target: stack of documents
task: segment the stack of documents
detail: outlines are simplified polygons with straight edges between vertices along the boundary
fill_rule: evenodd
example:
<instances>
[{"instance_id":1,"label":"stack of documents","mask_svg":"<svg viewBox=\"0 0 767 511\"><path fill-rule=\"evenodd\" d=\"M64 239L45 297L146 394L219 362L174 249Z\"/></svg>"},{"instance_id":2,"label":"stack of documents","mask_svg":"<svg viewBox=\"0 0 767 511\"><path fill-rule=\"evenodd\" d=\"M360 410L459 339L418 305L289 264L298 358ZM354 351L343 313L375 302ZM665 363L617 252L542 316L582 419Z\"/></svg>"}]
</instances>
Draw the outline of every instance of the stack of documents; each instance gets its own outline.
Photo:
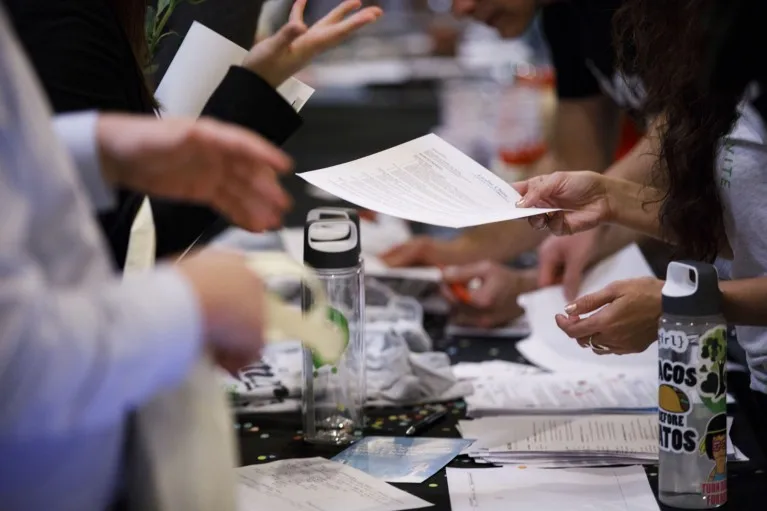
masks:
<instances>
[{"instance_id":1,"label":"stack of documents","mask_svg":"<svg viewBox=\"0 0 767 511\"><path fill-rule=\"evenodd\" d=\"M558 468L578 466L594 466L656 463L658 458L658 429L657 414L614 415L569 416L557 415L510 416L488 417L472 421L460 421L459 430L464 438L476 440L465 452L471 456L490 463L532 466L543 468Z\"/></svg>"},{"instance_id":2,"label":"stack of documents","mask_svg":"<svg viewBox=\"0 0 767 511\"><path fill-rule=\"evenodd\" d=\"M570 373L546 373L530 374L523 377L514 376L502 377L485 376L473 380L474 393L466 398L468 416L474 417L509 414L594 413L645 413L657 410L658 377L644 372L609 373L576 374Z\"/></svg>"},{"instance_id":3,"label":"stack of documents","mask_svg":"<svg viewBox=\"0 0 767 511\"><path fill-rule=\"evenodd\" d=\"M463 438L476 440L463 452L478 461L495 464L544 468L596 467L601 466L655 464L658 460L658 418L656 413L649 414L616 414L579 416L557 415L527 415L484 417L479 419L459 422L458 428ZM748 461L747 457L728 439L728 461ZM728 436L732 421L728 417Z\"/></svg>"}]
</instances>

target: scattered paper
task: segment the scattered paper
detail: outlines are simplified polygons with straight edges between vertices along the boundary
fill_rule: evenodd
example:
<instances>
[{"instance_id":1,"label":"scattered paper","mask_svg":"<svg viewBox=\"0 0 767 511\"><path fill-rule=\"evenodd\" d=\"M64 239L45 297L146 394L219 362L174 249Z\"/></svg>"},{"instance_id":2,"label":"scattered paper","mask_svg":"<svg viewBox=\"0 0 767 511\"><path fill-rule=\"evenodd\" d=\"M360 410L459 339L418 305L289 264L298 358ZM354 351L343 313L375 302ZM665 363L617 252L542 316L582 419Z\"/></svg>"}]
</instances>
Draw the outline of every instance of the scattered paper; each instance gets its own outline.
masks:
<instances>
[{"instance_id":1,"label":"scattered paper","mask_svg":"<svg viewBox=\"0 0 767 511\"><path fill-rule=\"evenodd\" d=\"M375 437L366 437L332 459L351 466L384 481L396 483L421 483L445 466L463 450L471 444L472 440L444 438Z\"/></svg>"},{"instance_id":2,"label":"scattered paper","mask_svg":"<svg viewBox=\"0 0 767 511\"><path fill-rule=\"evenodd\" d=\"M446 335L450 337L473 337L496 338L500 337L505 338L519 338L529 336L531 332L529 323L526 316L523 315L515 320L503 326L492 328L485 328L461 326L452 324L448 324L446 331Z\"/></svg>"},{"instance_id":3,"label":"scattered paper","mask_svg":"<svg viewBox=\"0 0 767 511\"><path fill-rule=\"evenodd\" d=\"M553 209L518 208L514 205L521 197L510 185L434 134L430 134L376 154L341 165L299 174L306 181L340 198L364 208L396 217L427 224L459 228L527 217L548 212Z\"/></svg>"},{"instance_id":4,"label":"scattered paper","mask_svg":"<svg viewBox=\"0 0 767 511\"><path fill-rule=\"evenodd\" d=\"M366 275L374 277L382 277L436 282L441 280L441 273L438 268L429 267L390 268L383 261L370 251L365 250L365 239L373 236L365 236L366 229L362 220L361 226L363 245L362 249ZM280 236L285 250L297 261L303 262L303 240L304 232L303 228L285 228L280 231Z\"/></svg>"},{"instance_id":5,"label":"scattered paper","mask_svg":"<svg viewBox=\"0 0 767 511\"><path fill-rule=\"evenodd\" d=\"M568 337L555 323L555 314L564 314L564 309L567 304L561 286L552 286L519 296L519 304L524 308L532 330L531 341L518 347L527 360L540 367L553 371L576 371L583 372L589 368L595 370L599 368L643 368L655 374L658 357L657 343L653 343L648 349L641 353L629 355L597 355L592 350L581 348L575 340ZM606 259L596 266L585 276L580 292L581 296L598 291L615 281L642 277L655 276L636 244L632 244Z\"/></svg>"},{"instance_id":6,"label":"scattered paper","mask_svg":"<svg viewBox=\"0 0 767 511\"><path fill-rule=\"evenodd\" d=\"M456 378L462 380L485 380L500 379L505 381L512 377L518 377L541 374L544 372L536 367L531 365L521 364L500 360L491 360L480 362L460 362L452 366L453 372Z\"/></svg>"},{"instance_id":7,"label":"scattered paper","mask_svg":"<svg viewBox=\"0 0 767 511\"><path fill-rule=\"evenodd\" d=\"M239 480L239 511L395 511L428 507L432 504L394 487L352 467L322 458L290 459L236 469Z\"/></svg>"},{"instance_id":8,"label":"scattered paper","mask_svg":"<svg viewBox=\"0 0 767 511\"><path fill-rule=\"evenodd\" d=\"M657 410L658 394L657 375L622 373L585 373L580 375L567 373L544 374L522 377L497 378L490 376L473 381L474 393L466 397L467 413L473 417L504 414L523 413L552 413L571 412L576 413L645 412Z\"/></svg>"},{"instance_id":9,"label":"scattered paper","mask_svg":"<svg viewBox=\"0 0 767 511\"><path fill-rule=\"evenodd\" d=\"M223 79L231 66L240 66L249 52L241 47L200 23L194 21L155 92L163 113L175 116L199 117L206 103ZM314 89L291 77L276 90L299 112L313 93Z\"/></svg>"},{"instance_id":10,"label":"scattered paper","mask_svg":"<svg viewBox=\"0 0 767 511\"><path fill-rule=\"evenodd\" d=\"M614 511L655 511L659 509L645 472L641 467L626 467L548 471L531 468L523 469L510 467L473 469L447 469L451 507L452 511L535 511L557 509L572 511L602 509Z\"/></svg>"}]
</instances>

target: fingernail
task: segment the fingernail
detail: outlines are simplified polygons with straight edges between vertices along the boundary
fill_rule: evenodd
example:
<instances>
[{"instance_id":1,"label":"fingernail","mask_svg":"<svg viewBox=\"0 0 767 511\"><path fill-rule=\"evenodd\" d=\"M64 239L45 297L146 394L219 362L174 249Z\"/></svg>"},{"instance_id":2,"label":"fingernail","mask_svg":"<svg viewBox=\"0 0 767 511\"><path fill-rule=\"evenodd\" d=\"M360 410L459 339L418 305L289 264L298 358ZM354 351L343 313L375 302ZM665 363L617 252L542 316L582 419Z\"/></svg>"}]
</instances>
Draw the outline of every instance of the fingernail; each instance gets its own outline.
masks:
<instances>
[{"instance_id":1,"label":"fingernail","mask_svg":"<svg viewBox=\"0 0 767 511\"><path fill-rule=\"evenodd\" d=\"M575 303L571 303L567 305L566 305L564 309L565 312L569 315L573 314L576 310L577 306Z\"/></svg>"},{"instance_id":2,"label":"fingernail","mask_svg":"<svg viewBox=\"0 0 767 511\"><path fill-rule=\"evenodd\" d=\"M520 207L525 207L525 201L524 197L521 197L515 204L515 206Z\"/></svg>"}]
</instances>

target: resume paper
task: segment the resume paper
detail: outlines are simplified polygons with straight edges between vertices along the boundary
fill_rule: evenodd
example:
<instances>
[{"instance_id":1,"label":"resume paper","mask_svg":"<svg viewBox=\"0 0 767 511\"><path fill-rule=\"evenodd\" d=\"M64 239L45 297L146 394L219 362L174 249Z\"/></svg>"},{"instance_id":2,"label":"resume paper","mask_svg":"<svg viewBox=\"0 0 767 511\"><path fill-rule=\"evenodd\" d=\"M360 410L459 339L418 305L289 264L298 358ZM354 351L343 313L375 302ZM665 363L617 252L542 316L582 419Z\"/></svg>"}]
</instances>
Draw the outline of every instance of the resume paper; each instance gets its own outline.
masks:
<instances>
[{"instance_id":1,"label":"resume paper","mask_svg":"<svg viewBox=\"0 0 767 511\"><path fill-rule=\"evenodd\" d=\"M456 228L461 228L528 217L557 210L540 208L518 208L514 205L521 197L510 185L434 134L429 134L393 148L347 163L298 175L311 184L333 195L363 208L420 223Z\"/></svg>"}]
</instances>

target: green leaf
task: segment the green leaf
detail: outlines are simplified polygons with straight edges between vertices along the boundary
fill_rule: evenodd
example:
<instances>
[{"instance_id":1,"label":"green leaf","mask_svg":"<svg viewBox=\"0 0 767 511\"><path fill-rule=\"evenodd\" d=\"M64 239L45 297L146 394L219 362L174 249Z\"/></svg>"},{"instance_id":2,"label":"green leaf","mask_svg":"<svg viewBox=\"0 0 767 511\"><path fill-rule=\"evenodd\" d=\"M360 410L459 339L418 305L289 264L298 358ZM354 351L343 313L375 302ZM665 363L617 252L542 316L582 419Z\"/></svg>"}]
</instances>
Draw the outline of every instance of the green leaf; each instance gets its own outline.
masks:
<instances>
[{"instance_id":1,"label":"green leaf","mask_svg":"<svg viewBox=\"0 0 767 511\"><path fill-rule=\"evenodd\" d=\"M157 9L158 14L162 14L170 5L171 4L171 0L158 0Z\"/></svg>"}]
</instances>

